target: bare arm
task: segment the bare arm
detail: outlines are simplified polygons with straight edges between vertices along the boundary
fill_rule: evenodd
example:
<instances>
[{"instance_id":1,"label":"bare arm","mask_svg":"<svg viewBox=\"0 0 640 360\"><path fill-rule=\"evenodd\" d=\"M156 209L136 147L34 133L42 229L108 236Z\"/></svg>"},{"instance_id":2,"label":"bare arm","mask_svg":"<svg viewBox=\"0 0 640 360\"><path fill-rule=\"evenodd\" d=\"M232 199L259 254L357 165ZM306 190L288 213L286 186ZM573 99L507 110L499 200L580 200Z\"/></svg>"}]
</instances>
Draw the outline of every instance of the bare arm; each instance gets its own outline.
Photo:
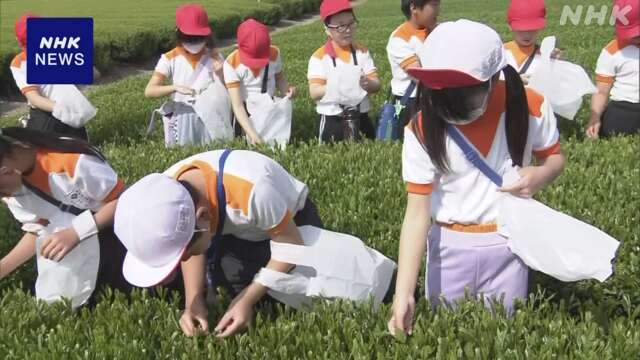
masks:
<instances>
[{"instance_id":1,"label":"bare arm","mask_svg":"<svg viewBox=\"0 0 640 360\"><path fill-rule=\"evenodd\" d=\"M53 107L54 109L55 102L41 95L38 91L34 90L35 91L30 91L25 94L25 96L31 105L37 108L46 112L53 112Z\"/></svg>"},{"instance_id":2,"label":"bare arm","mask_svg":"<svg viewBox=\"0 0 640 360\"><path fill-rule=\"evenodd\" d=\"M326 84L322 84L310 83L309 86L309 93L312 100L317 102L318 101L324 97L326 92Z\"/></svg>"},{"instance_id":3,"label":"bare arm","mask_svg":"<svg viewBox=\"0 0 640 360\"><path fill-rule=\"evenodd\" d=\"M258 144L262 143L262 140L255 130L251 121L247 113L242 100L240 92L240 88L237 87L233 88L228 89L232 104L233 111L236 118L239 123L244 130L253 142Z\"/></svg>"},{"instance_id":4,"label":"bare arm","mask_svg":"<svg viewBox=\"0 0 640 360\"><path fill-rule=\"evenodd\" d=\"M597 138L601 125L601 119L608 102L610 94L613 84L606 83L602 82L597 82L597 92L592 95L591 104L591 113L590 120L587 126L586 135L590 138Z\"/></svg>"},{"instance_id":5,"label":"bare arm","mask_svg":"<svg viewBox=\"0 0 640 360\"><path fill-rule=\"evenodd\" d=\"M0 279L6 277L16 269L34 256L36 251L35 244L37 236L36 234L27 232L8 254L0 260Z\"/></svg>"}]
</instances>

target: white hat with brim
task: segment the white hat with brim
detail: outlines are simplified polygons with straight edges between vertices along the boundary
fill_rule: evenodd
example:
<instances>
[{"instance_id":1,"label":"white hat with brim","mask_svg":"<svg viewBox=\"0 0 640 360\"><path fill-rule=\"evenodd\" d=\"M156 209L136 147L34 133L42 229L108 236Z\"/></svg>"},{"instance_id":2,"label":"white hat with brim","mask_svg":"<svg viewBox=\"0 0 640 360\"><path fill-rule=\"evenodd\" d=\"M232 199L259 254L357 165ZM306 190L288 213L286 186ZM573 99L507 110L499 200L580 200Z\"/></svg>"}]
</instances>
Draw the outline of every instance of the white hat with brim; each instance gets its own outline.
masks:
<instances>
[{"instance_id":1,"label":"white hat with brim","mask_svg":"<svg viewBox=\"0 0 640 360\"><path fill-rule=\"evenodd\" d=\"M123 274L126 280L133 285L141 287L147 287L159 284L175 270L183 257L195 230L195 207L193 199L186 188L176 180L164 174L152 174L145 177L126 190L119 198L114 218L114 232L127 250L123 266Z\"/></svg>"},{"instance_id":2,"label":"white hat with brim","mask_svg":"<svg viewBox=\"0 0 640 360\"><path fill-rule=\"evenodd\" d=\"M442 23L436 27L426 40L424 45L418 53L421 64L421 68L411 68L407 70L408 74L417 79L425 86L432 89L458 88L477 85L487 81L507 65L507 60L502 41L498 33L487 25L464 19Z\"/></svg>"}]
</instances>

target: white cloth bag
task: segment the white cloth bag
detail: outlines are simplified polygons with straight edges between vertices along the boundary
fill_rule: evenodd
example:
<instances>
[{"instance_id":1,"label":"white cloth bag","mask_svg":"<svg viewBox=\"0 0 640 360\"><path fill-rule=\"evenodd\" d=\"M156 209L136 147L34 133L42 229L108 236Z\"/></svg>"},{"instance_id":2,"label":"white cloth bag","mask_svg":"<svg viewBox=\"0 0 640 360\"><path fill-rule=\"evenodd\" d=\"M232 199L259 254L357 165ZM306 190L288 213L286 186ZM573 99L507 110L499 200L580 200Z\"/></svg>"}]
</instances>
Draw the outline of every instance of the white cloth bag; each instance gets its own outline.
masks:
<instances>
[{"instance_id":1,"label":"white cloth bag","mask_svg":"<svg viewBox=\"0 0 640 360\"><path fill-rule=\"evenodd\" d=\"M326 92L321 101L327 103L333 103L349 107L356 107L365 99L367 93L360 85L360 79L363 74L363 70L361 66L350 64L340 64L342 65L330 71L327 79Z\"/></svg>"},{"instance_id":2,"label":"white cloth bag","mask_svg":"<svg viewBox=\"0 0 640 360\"><path fill-rule=\"evenodd\" d=\"M548 100L554 112L565 118L573 120L575 116L582 104L583 96L595 93L596 89L587 73L581 66L565 61L551 59L551 53L555 49L556 39L554 35L543 39L540 50L541 54L540 62L531 76L529 82L529 86L543 94Z\"/></svg>"},{"instance_id":3,"label":"white cloth bag","mask_svg":"<svg viewBox=\"0 0 640 360\"><path fill-rule=\"evenodd\" d=\"M247 100L247 109L251 116L250 118L256 131L263 141L271 146L277 146L284 150L291 136L292 113L292 103L289 97L279 98L272 99L269 95L265 93L251 95Z\"/></svg>"},{"instance_id":4,"label":"white cloth bag","mask_svg":"<svg viewBox=\"0 0 640 360\"><path fill-rule=\"evenodd\" d=\"M75 85L65 84L52 84L50 99L55 102L52 114L55 118L68 125L74 128L82 128L96 115L97 111L89 101Z\"/></svg>"},{"instance_id":5,"label":"white cloth bag","mask_svg":"<svg viewBox=\"0 0 640 360\"><path fill-rule=\"evenodd\" d=\"M376 307L381 303L389 287L396 264L376 250L366 247L361 240L353 236L329 231L312 226L303 226L299 228L305 246L271 242L271 259L297 265L291 273L286 274L264 268L257 274L254 280L269 288L268 294L277 300L295 308L301 308L310 304L313 298L339 298L357 301L368 301L371 297Z\"/></svg>"},{"instance_id":6,"label":"white cloth bag","mask_svg":"<svg viewBox=\"0 0 640 360\"><path fill-rule=\"evenodd\" d=\"M233 139L234 135L233 129L231 124L232 118L231 102L227 90L219 79L215 76L215 80L204 87L195 98L193 108L195 112L204 124L212 140L220 140L224 141Z\"/></svg>"},{"instance_id":7,"label":"white cloth bag","mask_svg":"<svg viewBox=\"0 0 640 360\"><path fill-rule=\"evenodd\" d=\"M509 194L501 194L498 199L499 205L498 232L508 238L508 245L513 253L521 258L527 266L565 282L576 281L593 278L603 283L613 272L612 262L615 257L619 242L604 232L592 226L546 206L536 200L517 197ZM517 179L518 175L514 171L505 176L505 185L508 178Z\"/></svg>"},{"instance_id":8,"label":"white cloth bag","mask_svg":"<svg viewBox=\"0 0 640 360\"><path fill-rule=\"evenodd\" d=\"M43 300L50 303L66 298L71 299L72 308L76 308L86 303L95 289L99 267L100 258L99 237L95 235L82 241L58 263L40 256L42 245L48 236L67 227L56 226L51 224L38 234L36 242L38 276L35 284L36 298Z\"/></svg>"}]
</instances>

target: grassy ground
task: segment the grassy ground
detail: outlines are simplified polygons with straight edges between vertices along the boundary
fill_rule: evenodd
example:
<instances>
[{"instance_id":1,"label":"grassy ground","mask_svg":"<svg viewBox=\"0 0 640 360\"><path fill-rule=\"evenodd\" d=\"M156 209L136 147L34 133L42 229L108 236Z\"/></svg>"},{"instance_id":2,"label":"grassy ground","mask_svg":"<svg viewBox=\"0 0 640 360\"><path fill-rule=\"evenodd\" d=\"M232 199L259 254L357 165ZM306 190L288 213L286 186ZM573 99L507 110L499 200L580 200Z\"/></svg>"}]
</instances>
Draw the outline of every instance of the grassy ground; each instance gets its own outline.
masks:
<instances>
[{"instance_id":1,"label":"grassy ground","mask_svg":"<svg viewBox=\"0 0 640 360\"><path fill-rule=\"evenodd\" d=\"M604 141L584 141L580 132L587 117L587 103L576 122L562 123L563 146L568 158L567 169L557 182L538 195L540 200L569 214L589 222L622 240L615 275L604 284L588 281L566 284L538 273L531 274L531 298L512 318L493 316L472 301L453 311L431 311L425 300L420 301L414 335L405 342L397 342L385 333L388 306L374 312L369 306L344 303L319 303L313 312L297 312L277 307L260 310L251 329L242 335L220 343L214 337L184 338L177 327L178 305L139 294L129 303L122 298L102 302L94 311L71 312L65 305L46 306L37 303L22 290L34 277L33 265L28 265L0 283L0 353L5 358L196 358L318 358L322 359L419 358L524 358L547 359L565 358L596 359L632 358L640 352L640 228L640 191L639 186L640 136ZM405 200L400 171L400 144L374 143L320 146L311 140L317 132L316 114L306 91L306 67L309 56L323 41L321 24L313 24L274 36L274 43L282 49L288 78L302 90L295 104L294 136L297 143L284 153L263 149L308 185L328 229L354 234L395 260ZM160 171L190 154L204 150L200 148L164 149L158 132L152 140L143 135L149 113L161 101L142 98L146 77L135 77L100 88L91 94L91 99L100 110L90 127L91 136L103 149L113 166L130 183L151 171ZM356 12L361 22L359 37L372 51L386 86L374 100L378 107L382 103L390 76L384 48L390 32L402 21L396 0L371 0ZM613 37L613 28L592 26L568 27L558 26L562 5L575 2L559 1L549 5L547 34L556 34L570 59L592 70L600 50ZM505 20L506 0L444 0L442 6L443 20L465 17L488 22L508 38ZM6 253L19 237L18 227L6 211L1 210L0 253ZM224 310L227 300L210 311L210 321L215 322ZM609 4L603 0L589 0L593 5ZM15 122L14 118L2 119L3 124Z\"/></svg>"}]
</instances>

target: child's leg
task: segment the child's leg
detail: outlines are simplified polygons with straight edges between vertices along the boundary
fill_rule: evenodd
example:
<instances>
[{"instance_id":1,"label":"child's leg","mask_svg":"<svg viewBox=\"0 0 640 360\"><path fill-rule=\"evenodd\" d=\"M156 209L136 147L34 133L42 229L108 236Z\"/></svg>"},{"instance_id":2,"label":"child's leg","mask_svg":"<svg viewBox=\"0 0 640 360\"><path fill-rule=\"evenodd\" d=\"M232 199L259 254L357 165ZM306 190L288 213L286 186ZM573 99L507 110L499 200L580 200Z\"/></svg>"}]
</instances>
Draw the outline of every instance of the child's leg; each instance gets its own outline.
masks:
<instances>
[{"instance_id":1,"label":"child's leg","mask_svg":"<svg viewBox=\"0 0 640 360\"><path fill-rule=\"evenodd\" d=\"M466 234L445 230L435 224L430 231L427 250L427 270L426 281L427 297L435 307L441 303L441 296L449 304L465 297L465 291L471 296L475 296L475 284L477 269L477 262L474 249L460 241L460 237Z\"/></svg>"},{"instance_id":2,"label":"child's leg","mask_svg":"<svg viewBox=\"0 0 640 360\"><path fill-rule=\"evenodd\" d=\"M511 313L513 308L514 300L519 299L525 302L528 291L528 267L524 264L520 258L513 254L506 243L506 238L503 243L477 248L479 260L478 294L484 294L485 300L490 304L497 301L502 302L507 313ZM502 238L495 232L495 238Z\"/></svg>"},{"instance_id":3,"label":"child's leg","mask_svg":"<svg viewBox=\"0 0 640 360\"><path fill-rule=\"evenodd\" d=\"M322 143L344 140L343 128L340 116L332 116L320 115L319 137Z\"/></svg>"},{"instance_id":4,"label":"child's leg","mask_svg":"<svg viewBox=\"0 0 640 360\"><path fill-rule=\"evenodd\" d=\"M365 138L370 139L375 139L375 135L376 131L370 118L368 114L369 113L361 113L360 120L360 131L364 136Z\"/></svg>"}]
</instances>

